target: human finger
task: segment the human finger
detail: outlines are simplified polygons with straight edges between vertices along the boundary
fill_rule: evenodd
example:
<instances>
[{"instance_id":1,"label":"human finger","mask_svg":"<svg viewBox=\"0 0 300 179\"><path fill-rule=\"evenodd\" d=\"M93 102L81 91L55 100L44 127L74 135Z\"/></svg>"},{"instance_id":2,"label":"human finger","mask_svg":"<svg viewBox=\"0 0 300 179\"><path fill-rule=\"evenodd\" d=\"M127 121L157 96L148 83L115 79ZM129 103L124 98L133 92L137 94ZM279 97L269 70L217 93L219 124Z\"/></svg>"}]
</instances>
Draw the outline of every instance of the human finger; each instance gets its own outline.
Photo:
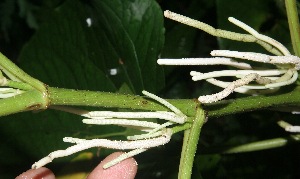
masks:
<instances>
[{"instance_id":1,"label":"human finger","mask_svg":"<svg viewBox=\"0 0 300 179\"><path fill-rule=\"evenodd\" d=\"M55 179L55 176L52 171L47 168L43 167L36 169L32 169L28 170L15 178L18 179L42 179L40 178L47 179Z\"/></svg>"},{"instance_id":2,"label":"human finger","mask_svg":"<svg viewBox=\"0 0 300 179\"><path fill-rule=\"evenodd\" d=\"M119 163L107 169L103 169L103 165L112 160L124 153L121 152L115 152L106 157L90 174L87 178L88 179L100 179L98 178L113 179L119 178L126 179L134 179L135 176L137 172L137 164L134 158L132 158L132 157L122 161Z\"/></svg>"}]
</instances>

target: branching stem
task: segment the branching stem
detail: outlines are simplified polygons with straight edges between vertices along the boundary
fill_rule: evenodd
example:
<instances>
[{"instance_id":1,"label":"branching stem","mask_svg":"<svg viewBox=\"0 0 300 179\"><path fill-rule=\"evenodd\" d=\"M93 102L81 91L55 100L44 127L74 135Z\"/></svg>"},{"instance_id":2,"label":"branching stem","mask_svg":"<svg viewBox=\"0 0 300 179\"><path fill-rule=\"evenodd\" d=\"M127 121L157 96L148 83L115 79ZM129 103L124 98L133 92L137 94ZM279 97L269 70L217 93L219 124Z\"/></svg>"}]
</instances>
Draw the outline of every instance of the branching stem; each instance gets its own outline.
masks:
<instances>
[{"instance_id":1,"label":"branching stem","mask_svg":"<svg viewBox=\"0 0 300 179\"><path fill-rule=\"evenodd\" d=\"M197 146L200 135L201 129L205 121L205 113L203 109L199 106L196 111L196 115L193 124L190 129L186 130L184 134L184 139L181 156L178 178L181 179L187 179L191 178L192 170L194 159L195 154L197 149Z\"/></svg>"}]
</instances>

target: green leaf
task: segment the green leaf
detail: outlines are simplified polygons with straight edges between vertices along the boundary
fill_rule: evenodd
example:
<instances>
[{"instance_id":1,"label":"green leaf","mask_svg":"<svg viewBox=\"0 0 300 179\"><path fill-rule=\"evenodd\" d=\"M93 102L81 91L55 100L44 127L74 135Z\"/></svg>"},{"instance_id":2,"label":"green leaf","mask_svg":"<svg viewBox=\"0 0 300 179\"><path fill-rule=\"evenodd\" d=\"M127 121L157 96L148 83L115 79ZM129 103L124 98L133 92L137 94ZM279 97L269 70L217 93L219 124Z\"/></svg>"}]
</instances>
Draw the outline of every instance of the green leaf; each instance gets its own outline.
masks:
<instances>
[{"instance_id":1,"label":"green leaf","mask_svg":"<svg viewBox=\"0 0 300 179\"><path fill-rule=\"evenodd\" d=\"M155 62L162 46L164 39L163 34L164 30L161 10L155 1L106 1L91 1L90 4L84 4L79 1L68 1L54 12L48 20L41 27L37 33L29 43L20 56L21 66L32 75L49 85L70 88L76 88L93 90L116 91L125 81L134 93L139 93L144 89L155 92L163 87L164 80L162 70ZM87 23L88 19L91 23L90 27Z\"/></svg>"}]
</instances>

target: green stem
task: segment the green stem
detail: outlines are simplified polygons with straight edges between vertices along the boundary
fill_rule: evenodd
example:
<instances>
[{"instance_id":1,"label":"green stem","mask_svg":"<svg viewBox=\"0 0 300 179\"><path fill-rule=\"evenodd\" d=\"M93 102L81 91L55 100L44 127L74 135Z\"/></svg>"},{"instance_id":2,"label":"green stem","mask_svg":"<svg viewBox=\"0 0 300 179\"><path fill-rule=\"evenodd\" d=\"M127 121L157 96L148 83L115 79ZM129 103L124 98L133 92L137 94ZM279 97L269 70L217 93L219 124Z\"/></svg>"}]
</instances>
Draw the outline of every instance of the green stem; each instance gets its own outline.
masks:
<instances>
[{"instance_id":1,"label":"green stem","mask_svg":"<svg viewBox=\"0 0 300 179\"><path fill-rule=\"evenodd\" d=\"M154 111L169 110L169 109L153 100L145 98L141 96L125 95L123 94L104 92L89 91L54 88L49 87L48 89L51 105L59 105L82 106L90 106L112 108L123 108L141 110L152 110ZM167 100L171 103L177 107L185 114L189 116L194 116L196 107L198 102L192 99L184 100Z\"/></svg>"},{"instance_id":2,"label":"green stem","mask_svg":"<svg viewBox=\"0 0 300 179\"><path fill-rule=\"evenodd\" d=\"M139 96L128 95L104 92L86 91L66 89L62 89L49 87L48 89L49 99L44 98L42 103L39 98L38 103L44 104L44 108L48 106L47 100L50 100L50 105L81 106L90 106L110 108L123 108L139 110L154 110L156 111L169 109L150 99ZM226 100L216 103L203 105L204 109L208 112L208 117L218 117L226 115L239 113L272 107L286 106L300 106L300 88L296 88L291 92L287 93L267 96L255 96L240 98L233 100ZM167 100L180 109L185 114L192 117L195 116L196 106L199 104L197 100L191 99L181 99L177 100ZM18 94L16 97L5 99L1 99L2 105L3 105L10 101L9 104L12 104L14 100L18 103L21 98ZM34 96L28 104L35 103L35 98ZM0 110L0 115L8 115ZM17 112L15 108L11 110ZM15 105L11 105L12 109Z\"/></svg>"},{"instance_id":3,"label":"green stem","mask_svg":"<svg viewBox=\"0 0 300 179\"><path fill-rule=\"evenodd\" d=\"M205 114L204 110L199 107L198 107L196 111L195 119L191 128L185 131L184 135L184 139L180 162L178 178L181 179L187 179L191 178L192 170L194 159L195 154L197 149L197 146L200 135L201 129L205 121Z\"/></svg>"},{"instance_id":4,"label":"green stem","mask_svg":"<svg viewBox=\"0 0 300 179\"><path fill-rule=\"evenodd\" d=\"M294 52L296 56L300 56L300 45L298 45L300 41L300 34L299 21L297 9L296 0L285 0L285 3L288 20L290 32L291 39L293 47Z\"/></svg>"},{"instance_id":5,"label":"green stem","mask_svg":"<svg viewBox=\"0 0 300 179\"><path fill-rule=\"evenodd\" d=\"M275 107L284 106L286 107L290 105L295 106L300 106L300 88L295 88L293 91L282 94L275 94L267 96L254 96L242 98L238 98L233 100L226 100L219 102L218 102L211 104L207 104L203 105L203 107L207 112L208 110L208 117L218 117L231 114L240 113L244 112L264 109L270 107Z\"/></svg>"},{"instance_id":6,"label":"green stem","mask_svg":"<svg viewBox=\"0 0 300 179\"><path fill-rule=\"evenodd\" d=\"M23 93L19 95L17 95L13 97L2 99L1 98L0 109L0 116L3 116L20 112L32 110L37 110L43 108L45 105L44 97L42 93L36 90L32 90Z\"/></svg>"},{"instance_id":7,"label":"green stem","mask_svg":"<svg viewBox=\"0 0 300 179\"><path fill-rule=\"evenodd\" d=\"M140 96L127 95L114 93L102 92L89 91L77 90L54 88L49 87L48 89L51 105L59 105L82 106L90 106L110 108L123 108L141 110L153 110L157 111L162 110L169 110L169 109L154 101ZM218 117L226 115L239 113L272 107L287 106L291 105L294 106L300 106L300 88L295 88L293 91L282 94L275 94L267 96L253 96L241 98L238 98L234 100L226 100L219 102L211 104L204 104L203 107L208 113L208 117ZM195 116L195 111L198 101L193 99L180 99L176 100L167 100L171 103L177 107L185 114L188 116Z\"/></svg>"}]
</instances>

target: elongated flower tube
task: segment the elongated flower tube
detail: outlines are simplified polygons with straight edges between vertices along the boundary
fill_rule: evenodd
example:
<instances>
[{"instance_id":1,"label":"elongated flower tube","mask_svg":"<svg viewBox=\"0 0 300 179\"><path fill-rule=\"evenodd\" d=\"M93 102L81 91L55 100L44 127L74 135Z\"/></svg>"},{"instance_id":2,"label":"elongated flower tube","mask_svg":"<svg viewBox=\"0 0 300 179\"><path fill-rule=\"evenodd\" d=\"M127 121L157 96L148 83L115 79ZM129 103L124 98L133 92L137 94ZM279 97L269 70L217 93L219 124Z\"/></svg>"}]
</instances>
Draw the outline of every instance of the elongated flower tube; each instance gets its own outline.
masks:
<instances>
[{"instance_id":1,"label":"elongated flower tube","mask_svg":"<svg viewBox=\"0 0 300 179\"><path fill-rule=\"evenodd\" d=\"M285 131L295 133L300 133L300 126L294 126L286 122L281 120L282 121L279 121L277 122L279 126L285 129Z\"/></svg>"},{"instance_id":2,"label":"elongated flower tube","mask_svg":"<svg viewBox=\"0 0 300 179\"><path fill-rule=\"evenodd\" d=\"M33 164L32 168L36 169L41 167L51 162L52 162L52 160L56 158L68 156L75 153L94 147L101 147L121 150L130 149L146 149L163 145L169 142L170 140L171 135L171 131L167 130L162 136L155 138L143 140L129 141L118 141L103 139L96 139L86 140L68 137L64 138L64 141L67 142L76 143L76 144L64 150L60 150L52 152L47 156L43 158L34 164ZM126 159L125 157L123 160Z\"/></svg>"}]
</instances>

